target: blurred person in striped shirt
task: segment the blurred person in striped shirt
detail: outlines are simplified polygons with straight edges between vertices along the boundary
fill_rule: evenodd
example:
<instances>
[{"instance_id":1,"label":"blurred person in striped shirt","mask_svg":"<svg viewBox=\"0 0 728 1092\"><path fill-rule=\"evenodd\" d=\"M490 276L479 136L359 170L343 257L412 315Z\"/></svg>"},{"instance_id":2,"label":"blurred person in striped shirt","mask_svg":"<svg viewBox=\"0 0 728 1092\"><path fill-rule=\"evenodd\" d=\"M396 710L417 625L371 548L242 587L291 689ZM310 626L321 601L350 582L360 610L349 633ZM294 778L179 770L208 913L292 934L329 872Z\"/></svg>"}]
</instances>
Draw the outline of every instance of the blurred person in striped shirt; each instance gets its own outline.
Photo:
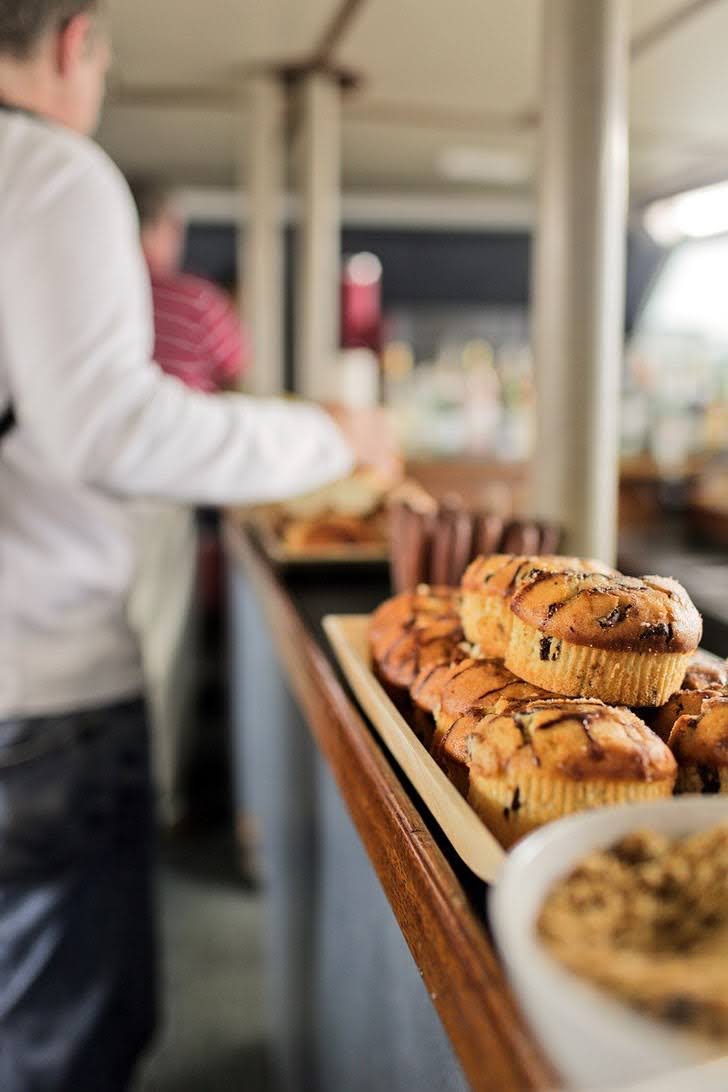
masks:
<instances>
[{"instance_id":1,"label":"blurred person in striped shirt","mask_svg":"<svg viewBox=\"0 0 728 1092\"><path fill-rule=\"evenodd\" d=\"M237 387L249 361L248 341L239 318L225 293L213 283L181 271L187 229L171 188L152 179L139 178L130 182L139 215L142 247L149 271L151 283L155 334L154 358L167 373L174 375L195 390L211 393Z\"/></svg>"},{"instance_id":2,"label":"blurred person in striped shirt","mask_svg":"<svg viewBox=\"0 0 728 1092\"><path fill-rule=\"evenodd\" d=\"M220 539L216 509L199 510L196 521L193 511L182 506L139 504L136 511L143 536L145 564L139 568L130 602L130 615L142 647L148 703L151 713L160 817L171 830L190 821L192 801L186 787L188 766L195 748L195 706L197 647L200 614L214 613L219 605ZM187 228L173 189L152 178L136 178L129 183L139 216L141 245L149 272L154 328L154 358L161 368L197 391L211 394L237 387L248 363L248 344L242 324L224 291L210 281L182 272Z\"/></svg>"}]
</instances>

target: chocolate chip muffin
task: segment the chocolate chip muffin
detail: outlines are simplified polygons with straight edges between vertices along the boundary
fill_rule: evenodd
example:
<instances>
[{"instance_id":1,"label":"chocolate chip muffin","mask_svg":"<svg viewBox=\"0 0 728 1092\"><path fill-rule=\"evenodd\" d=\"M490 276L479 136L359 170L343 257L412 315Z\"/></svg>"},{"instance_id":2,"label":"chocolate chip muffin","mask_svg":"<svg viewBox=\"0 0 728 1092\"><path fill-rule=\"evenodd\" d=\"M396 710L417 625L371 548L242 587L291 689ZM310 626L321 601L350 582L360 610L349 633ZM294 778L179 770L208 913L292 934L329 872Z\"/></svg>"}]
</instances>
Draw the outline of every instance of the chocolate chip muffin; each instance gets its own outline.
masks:
<instances>
[{"instance_id":1,"label":"chocolate chip muffin","mask_svg":"<svg viewBox=\"0 0 728 1092\"><path fill-rule=\"evenodd\" d=\"M456 588L423 586L413 592L403 593L383 603L372 615L369 630L369 641L374 671L392 699L403 713L410 710L410 689L423 671L437 665L449 665L458 656L458 649L463 639L459 614L459 597Z\"/></svg>"},{"instance_id":2,"label":"chocolate chip muffin","mask_svg":"<svg viewBox=\"0 0 728 1092\"><path fill-rule=\"evenodd\" d=\"M690 660L680 689L698 691L720 689L728 684L728 666L725 661L711 654L699 649Z\"/></svg>"},{"instance_id":3,"label":"chocolate chip muffin","mask_svg":"<svg viewBox=\"0 0 728 1092\"><path fill-rule=\"evenodd\" d=\"M714 794L728 792L728 689L718 694L712 694L703 698L698 713L682 715L675 723L670 734L669 743L678 764L677 791L681 793L693 793Z\"/></svg>"},{"instance_id":4,"label":"chocolate chip muffin","mask_svg":"<svg viewBox=\"0 0 728 1092\"><path fill-rule=\"evenodd\" d=\"M674 580L652 576L641 579L571 570L562 572L532 571L514 595L510 605L514 619L505 663L516 675L558 694L600 698L604 701L635 706L663 705L680 687L702 635L702 619L683 587Z\"/></svg>"},{"instance_id":5,"label":"chocolate chip muffin","mask_svg":"<svg viewBox=\"0 0 728 1092\"><path fill-rule=\"evenodd\" d=\"M681 715L695 715L699 713L704 699L713 695L722 693L728 682L728 673L725 662L702 651L698 650L690 661L680 690L671 696L665 704L656 708L639 708L635 711L663 740L667 741L674 725Z\"/></svg>"},{"instance_id":6,"label":"chocolate chip muffin","mask_svg":"<svg viewBox=\"0 0 728 1092\"><path fill-rule=\"evenodd\" d=\"M503 845L508 846L534 828L567 814L597 806L670 797L676 778L676 761L667 746L632 712L623 708L612 708L599 701L554 699L534 701L514 710L486 715L470 740L470 771L468 801Z\"/></svg>"},{"instance_id":7,"label":"chocolate chip muffin","mask_svg":"<svg viewBox=\"0 0 728 1092\"><path fill-rule=\"evenodd\" d=\"M462 579L462 623L467 640L476 646L482 656L504 659L509 641L513 617L510 610L511 599L522 583L533 570L556 571L571 569L609 573L613 571L598 562L559 555L523 556L508 554L496 554L477 558L467 569Z\"/></svg>"},{"instance_id":8,"label":"chocolate chip muffin","mask_svg":"<svg viewBox=\"0 0 728 1092\"><path fill-rule=\"evenodd\" d=\"M436 713L436 726L432 747L433 756L463 795L467 793L469 765L469 741L485 714L515 702L524 703L547 695L543 690L519 679L509 671L501 660L486 660L466 659L451 668L443 683L439 707Z\"/></svg>"},{"instance_id":9,"label":"chocolate chip muffin","mask_svg":"<svg viewBox=\"0 0 728 1092\"><path fill-rule=\"evenodd\" d=\"M443 689L450 677L453 668L468 658L469 646L464 642L453 646L451 661L432 664L423 667L410 688L412 711L411 724L415 733L428 749L432 746L435 729L435 715L441 703Z\"/></svg>"}]
</instances>

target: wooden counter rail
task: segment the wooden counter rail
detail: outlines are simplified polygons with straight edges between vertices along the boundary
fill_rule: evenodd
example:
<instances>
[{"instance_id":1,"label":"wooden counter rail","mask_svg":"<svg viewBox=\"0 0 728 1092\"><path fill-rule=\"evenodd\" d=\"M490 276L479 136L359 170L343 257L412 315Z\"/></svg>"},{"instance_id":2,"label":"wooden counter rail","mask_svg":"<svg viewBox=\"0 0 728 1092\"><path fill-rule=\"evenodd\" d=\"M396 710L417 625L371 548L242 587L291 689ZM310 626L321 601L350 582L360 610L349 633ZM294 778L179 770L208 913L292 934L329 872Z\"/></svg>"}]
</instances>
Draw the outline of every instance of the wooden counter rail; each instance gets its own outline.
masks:
<instances>
[{"instance_id":1,"label":"wooden counter rail","mask_svg":"<svg viewBox=\"0 0 728 1092\"><path fill-rule=\"evenodd\" d=\"M426 828L411 799L338 680L329 661L305 625L286 590L247 532L229 523L226 528L227 551L240 563L258 596L293 691L319 747L328 762L353 821L470 1084L478 1092L516 1092L554 1088L559 1084L524 1026L491 943L447 861Z\"/></svg>"}]
</instances>

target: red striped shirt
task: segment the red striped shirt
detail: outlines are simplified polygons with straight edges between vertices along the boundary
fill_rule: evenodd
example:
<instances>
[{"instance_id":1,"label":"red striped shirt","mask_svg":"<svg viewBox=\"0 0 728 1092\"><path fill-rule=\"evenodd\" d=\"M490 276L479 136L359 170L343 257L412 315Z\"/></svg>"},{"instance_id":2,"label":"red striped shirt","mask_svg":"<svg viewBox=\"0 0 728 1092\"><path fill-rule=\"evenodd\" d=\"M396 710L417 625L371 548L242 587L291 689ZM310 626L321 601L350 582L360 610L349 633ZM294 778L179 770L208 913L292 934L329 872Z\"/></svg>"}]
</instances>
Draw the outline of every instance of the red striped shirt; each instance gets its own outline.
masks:
<instances>
[{"instance_id":1,"label":"red striped shirt","mask_svg":"<svg viewBox=\"0 0 728 1092\"><path fill-rule=\"evenodd\" d=\"M213 392L232 384L239 378L248 362L248 347L242 326L231 304L221 290L207 281L185 274L179 274L168 277L151 276L155 334L154 358L165 371L176 376L189 386L200 391Z\"/></svg>"}]
</instances>

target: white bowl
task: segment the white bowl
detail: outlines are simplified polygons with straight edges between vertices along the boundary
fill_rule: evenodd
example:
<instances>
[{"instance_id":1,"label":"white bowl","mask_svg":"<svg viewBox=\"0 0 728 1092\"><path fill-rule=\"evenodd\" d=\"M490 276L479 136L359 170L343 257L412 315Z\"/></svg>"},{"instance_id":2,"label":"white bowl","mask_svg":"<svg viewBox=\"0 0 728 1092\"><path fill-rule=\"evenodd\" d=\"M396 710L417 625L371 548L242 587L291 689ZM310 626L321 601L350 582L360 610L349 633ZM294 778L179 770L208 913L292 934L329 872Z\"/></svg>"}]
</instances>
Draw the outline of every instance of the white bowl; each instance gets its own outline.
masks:
<instances>
[{"instance_id":1,"label":"white bowl","mask_svg":"<svg viewBox=\"0 0 728 1092\"><path fill-rule=\"evenodd\" d=\"M509 854L488 902L495 938L519 1000L543 1048L565 1080L565 1086L579 1090L616 1089L694 1065L721 1053L713 1044L678 1033L669 1026L639 1014L562 968L549 954L536 935L535 922L547 892L581 858L594 849L608 847L628 832L648 828L674 837L706 829L728 819L728 799L720 797L685 796L677 799L589 811L552 823L528 836Z\"/></svg>"}]
</instances>

